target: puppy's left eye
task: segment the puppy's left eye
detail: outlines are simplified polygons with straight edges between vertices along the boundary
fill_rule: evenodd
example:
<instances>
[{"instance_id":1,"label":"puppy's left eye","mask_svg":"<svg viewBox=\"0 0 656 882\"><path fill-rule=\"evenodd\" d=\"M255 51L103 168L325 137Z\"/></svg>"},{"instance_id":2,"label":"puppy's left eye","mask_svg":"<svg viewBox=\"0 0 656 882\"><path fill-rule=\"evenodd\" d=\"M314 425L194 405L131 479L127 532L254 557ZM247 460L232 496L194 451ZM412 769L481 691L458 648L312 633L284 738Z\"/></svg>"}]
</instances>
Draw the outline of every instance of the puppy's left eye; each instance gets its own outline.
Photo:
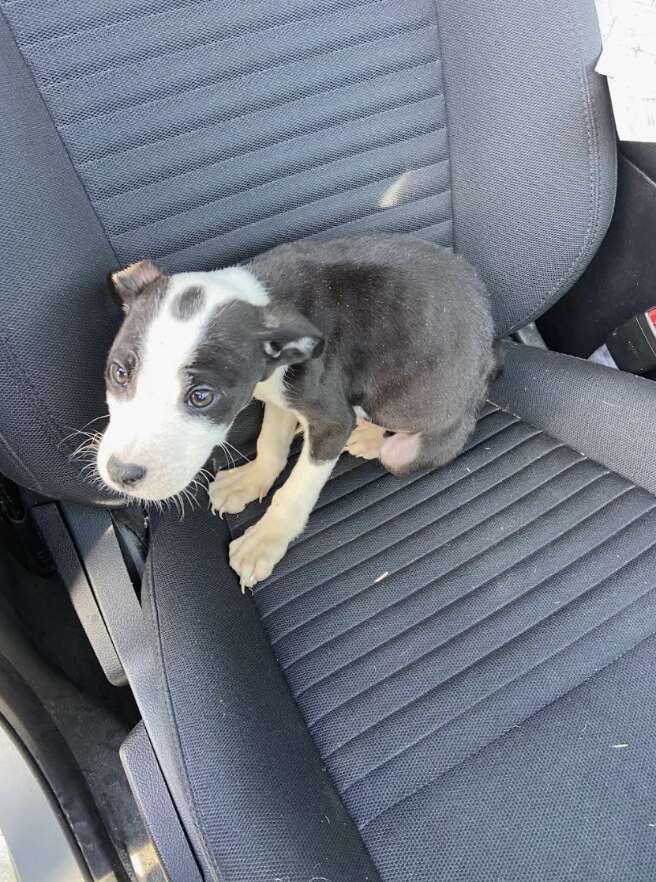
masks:
<instances>
[{"instance_id":1,"label":"puppy's left eye","mask_svg":"<svg viewBox=\"0 0 656 882\"><path fill-rule=\"evenodd\" d=\"M121 387L125 387L129 381L129 373L126 367L116 361L115 361L110 364L109 371L110 378L115 385Z\"/></svg>"},{"instance_id":2,"label":"puppy's left eye","mask_svg":"<svg viewBox=\"0 0 656 882\"><path fill-rule=\"evenodd\" d=\"M210 389L206 387L195 387L188 393L186 401L192 407L198 409L206 408L214 401L215 393Z\"/></svg>"}]
</instances>

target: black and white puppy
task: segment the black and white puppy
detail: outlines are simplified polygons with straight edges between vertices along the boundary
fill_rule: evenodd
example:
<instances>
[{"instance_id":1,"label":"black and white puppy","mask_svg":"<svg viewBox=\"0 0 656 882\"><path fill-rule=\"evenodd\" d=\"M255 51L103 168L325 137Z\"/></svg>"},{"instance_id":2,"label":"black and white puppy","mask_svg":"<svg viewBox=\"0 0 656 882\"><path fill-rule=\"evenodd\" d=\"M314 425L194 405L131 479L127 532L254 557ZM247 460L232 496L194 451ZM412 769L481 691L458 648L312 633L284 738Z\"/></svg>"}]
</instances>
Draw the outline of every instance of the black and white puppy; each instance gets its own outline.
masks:
<instances>
[{"instance_id":1,"label":"black and white puppy","mask_svg":"<svg viewBox=\"0 0 656 882\"><path fill-rule=\"evenodd\" d=\"M474 269L462 258L428 242L390 233L324 241L308 240L279 246L241 266L214 271L168 275L146 260L112 276L126 316L108 357L106 377L110 421L98 448L97 467L107 486L130 497L156 501L175 495L190 484L218 444L224 441L238 413L255 397L266 404L254 461L217 474L208 491L214 511L238 513L250 502L266 495L285 464L298 423L305 434L301 454L287 482L276 492L263 518L230 546L230 561L244 589L269 576L293 539L300 534L339 455L345 448L355 455L378 459L395 475L439 466L455 458L471 434L490 379L498 368L488 296Z\"/></svg>"}]
</instances>

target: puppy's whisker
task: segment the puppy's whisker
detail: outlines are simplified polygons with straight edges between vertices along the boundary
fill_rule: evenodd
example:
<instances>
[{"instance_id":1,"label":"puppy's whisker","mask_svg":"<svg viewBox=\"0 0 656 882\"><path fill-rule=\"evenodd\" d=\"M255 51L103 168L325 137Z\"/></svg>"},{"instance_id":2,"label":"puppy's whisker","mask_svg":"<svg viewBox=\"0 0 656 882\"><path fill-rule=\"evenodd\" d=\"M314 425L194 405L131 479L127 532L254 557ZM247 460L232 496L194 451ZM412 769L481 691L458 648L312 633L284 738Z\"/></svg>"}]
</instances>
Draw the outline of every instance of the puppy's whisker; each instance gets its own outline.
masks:
<instances>
[{"instance_id":1,"label":"puppy's whisker","mask_svg":"<svg viewBox=\"0 0 656 882\"><path fill-rule=\"evenodd\" d=\"M200 489L202 489L202 486L200 482L196 477L190 483L190 485L183 491L190 503L197 501L196 492Z\"/></svg>"},{"instance_id":2,"label":"puppy's whisker","mask_svg":"<svg viewBox=\"0 0 656 882\"><path fill-rule=\"evenodd\" d=\"M58 446L61 450L62 446L68 445L73 438L79 437L83 438L82 445L88 442L99 444L102 437L102 433L97 431L87 431L83 429L76 429L72 431L58 442Z\"/></svg>"},{"instance_id":3,"label":"puppy's whisker","mask_svg":"<svg viewBox=\"0 0 656 882\"><path fill-rule=\"evenodd\" d=\"M189 505L190 511L193 512L195 505L197 501L192 492L190 488L186 488L182 491L182 495Z\"/></svg>"},{"instance_id":4,"label":"puppy's whisker","mask_svg":"<svg viewBox=\"0 0 656 882\"><path fill-rule=\"evenodd\" d=\"M182 501L179 492L169 497L177 512L179 520L182 521L184 516L184 505Z\"/></svg>"},{"instance_id":5,"label":"puppy's whisker","mask_svg":"<svg viewBox=\"0 0 656 882\"><path fill-rule=\"evenodd\" d=\"M74 434L82 436L83 440L81 443L87 443L89 442L98 443L102 437L102 433L96 432L78 431Z\"/></svg>"},{"instance_id":6,"label":"puppy's whisker","mask_svg":"<svg viewBox=\"0 0 656 882\"><path fill-rule=\"evenodd\" d=\"M151 508L149 507L154 507L159 513L163 513L164 508L163 504L161 500L145 500L146 507Z\"/></svg>"},{"instance_id":7,"label":"puppy's whisker","mask_svg":"<svg viewBox=\"0 0 656 882\"><path fill-rule=\"evenodd\" d=\"M69 456L70 462L87 462L87 465L91 465L95 467L97 452L101 437L100 433L95 433L81 443Z\"/></svg>"},{"instance_id":8,"label":"puppy's whisker","mask_svg":"<svg viewBox=\"0 0 656 882\"><path fill-rule=\"evenodd\" d=\"M70 439L75 437L80 436L87 438L92 437L93 433L84 431L83 430L75 429L65 436L59 441L59 446L63 445Z\"/></svg>"},{"instance_id":9,"label":"puppy's whisker","mask_svg":"<svg viewBox=\"0 0 656 882\"><path fill-rule=\"evenodd\" d=\"M82 440L78 446L74 449L73 454L74 455L81 451L88 449L96 449L100 441L100 438L93 437L89 437Z\"/></svg>"},{"instance_id":10,"label":"puppy's whisker","mask_svg":"<svg viewBox=\"0 0 656 882\"><path fill-rule=\"evenodd\" d=\"M71 461L81 461L79 462L91 461L95 459L97 448L94 446L86 446L81 448L69 457Z\"/></svg>"},{"instance_id":11,"label":"puppy's whisker","mask_svg":"<svg viewBox=\"0 0 656 882\"><path fill-rule=\"evenodd\" d=\"M248 457L247 457L237 448L230 442L226 440L224 443L227 446L238 455L246 462L250 461Z\"/></svg>"},{"instance_id":12,"label":"puppy's whisker","mask_svg":"<svg viewBox=\"0 0 656 882\"><path fill-rule=\"evenodd\" d=\"M225 442L221 442L220 446L223 452L228 463L230 468L233 468L235 464L232 455L227 447Z\"/></svg>"},{"instance_id":13,"label":"puppy's whisker","mask_svg":"<svg viewBox=\"0 0 656 882\"><path fill-rule=\"evenodd\" d=\"M214 479L214 475L210 471L206 469L202 469L200 475L200 480L206 482L202 486L206 493L208 493L210 486Z\"/></svg>"},{"instance_id":14,"label":"puppy's whisker","mask_svg":"<svg viewBox=\"0 0 656 882\"><path fill-rule=\"evenodd\" d=\"M106 413L91 419L86 423L82 427L82 429L86 429L91 424L100 420L109 419L109 413Z\"/></svg>"},{"instance_id":15,"label":"puppy's whisker","mask_svg":"<svg viewBox=\"0 0 656 882\"><path fill-rule=\"evenodd\" d=\"M205 479L210 483L214 478L213 473L209 470L205 468L201 468L198 473L198 476Z\"/></svg>"},{"instance_id":16,"label":"puppy's whisker","mask_svg":"<svg viewBox=\"0 0 656 882\"><path fill-rule=\"evenodd\" d=\"M86 430L88 426L89 426L93 423L103 419L109 419L109 413L107 413L93 418L89 420L79 428L80 429L70 426L65 426L65 428L71 429L73 433Z\"/></svg>"}]
</instances>

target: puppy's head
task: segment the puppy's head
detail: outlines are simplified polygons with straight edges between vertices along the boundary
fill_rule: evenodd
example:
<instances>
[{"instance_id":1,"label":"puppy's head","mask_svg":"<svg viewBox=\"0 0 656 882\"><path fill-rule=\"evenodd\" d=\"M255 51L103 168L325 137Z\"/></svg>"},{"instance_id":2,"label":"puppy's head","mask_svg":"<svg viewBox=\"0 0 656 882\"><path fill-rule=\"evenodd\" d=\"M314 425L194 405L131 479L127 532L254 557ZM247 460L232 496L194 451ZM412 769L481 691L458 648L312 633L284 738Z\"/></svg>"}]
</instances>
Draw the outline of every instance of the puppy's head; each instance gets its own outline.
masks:
<instances>
[{"instance_id":1,"label":"puppy's head","mask_svg":"<svg viewBox=\"0 0 656 882\"><path fill-rule=\"evenodd\" d=\"M149 500L161 500L179 493L192 481L216 447L224 441L237 414L250 402L255 385L283 365L296 364L318 355L323 344L319 331L295 310L281 310L272 304L263 286L249 270L237 267L206 273L184 273L168 276L150 261L141 261L112 276L113 289L126 315L107 359L106 386L110 420L98 448L97 467L102 480L112 489L126 495Z\"/></svg>"}]
</instances>

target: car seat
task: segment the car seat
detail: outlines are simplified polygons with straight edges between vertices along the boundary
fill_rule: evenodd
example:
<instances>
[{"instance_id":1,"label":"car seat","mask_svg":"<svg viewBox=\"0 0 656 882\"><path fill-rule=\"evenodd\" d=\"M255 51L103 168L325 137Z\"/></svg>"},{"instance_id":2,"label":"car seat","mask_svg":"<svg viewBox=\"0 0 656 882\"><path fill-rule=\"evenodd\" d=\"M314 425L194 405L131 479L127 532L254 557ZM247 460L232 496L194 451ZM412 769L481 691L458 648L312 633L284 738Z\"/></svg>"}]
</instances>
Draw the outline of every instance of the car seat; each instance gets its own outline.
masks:
<instances>
[{"instance_id":1,"label":"car seat","mask_svg":"<svg viewBox=\"0 0 656 882\"><path fill-rule=\"evenodd\" d=\"M654 877L656 583L654 578L656 401L650 382L575 359L508 341L505 367L465 452L447 468L398 480L371 462L342 458L305 531L269 580L244 599L227 561L227 543L257 517L258 506L220 522L201 506L180 521L174 512L151 516L146 534L139 510L126 514L81 472L70 433L103 414L103 362L121 315L105 293L105 274L146 255L172 271L217 268L291 239L379 230L409 232L462 252L479 268L491 292L500 337L538 317L570 287L594 255L610 220L615 195L615 138L604 82L592 71L601 47L592 0L546 0L542 3L409 0L158 0L63 1L0 0L1 235L0 470L23 487L102 662L114 682L129 681L144 719L122 748L125 766L169 879L232 882L481 882L491 880L646 880ZM254 434L258 411L250 411L235 431L234 444L246 450Z\"/></svg>"}]
</instances>

